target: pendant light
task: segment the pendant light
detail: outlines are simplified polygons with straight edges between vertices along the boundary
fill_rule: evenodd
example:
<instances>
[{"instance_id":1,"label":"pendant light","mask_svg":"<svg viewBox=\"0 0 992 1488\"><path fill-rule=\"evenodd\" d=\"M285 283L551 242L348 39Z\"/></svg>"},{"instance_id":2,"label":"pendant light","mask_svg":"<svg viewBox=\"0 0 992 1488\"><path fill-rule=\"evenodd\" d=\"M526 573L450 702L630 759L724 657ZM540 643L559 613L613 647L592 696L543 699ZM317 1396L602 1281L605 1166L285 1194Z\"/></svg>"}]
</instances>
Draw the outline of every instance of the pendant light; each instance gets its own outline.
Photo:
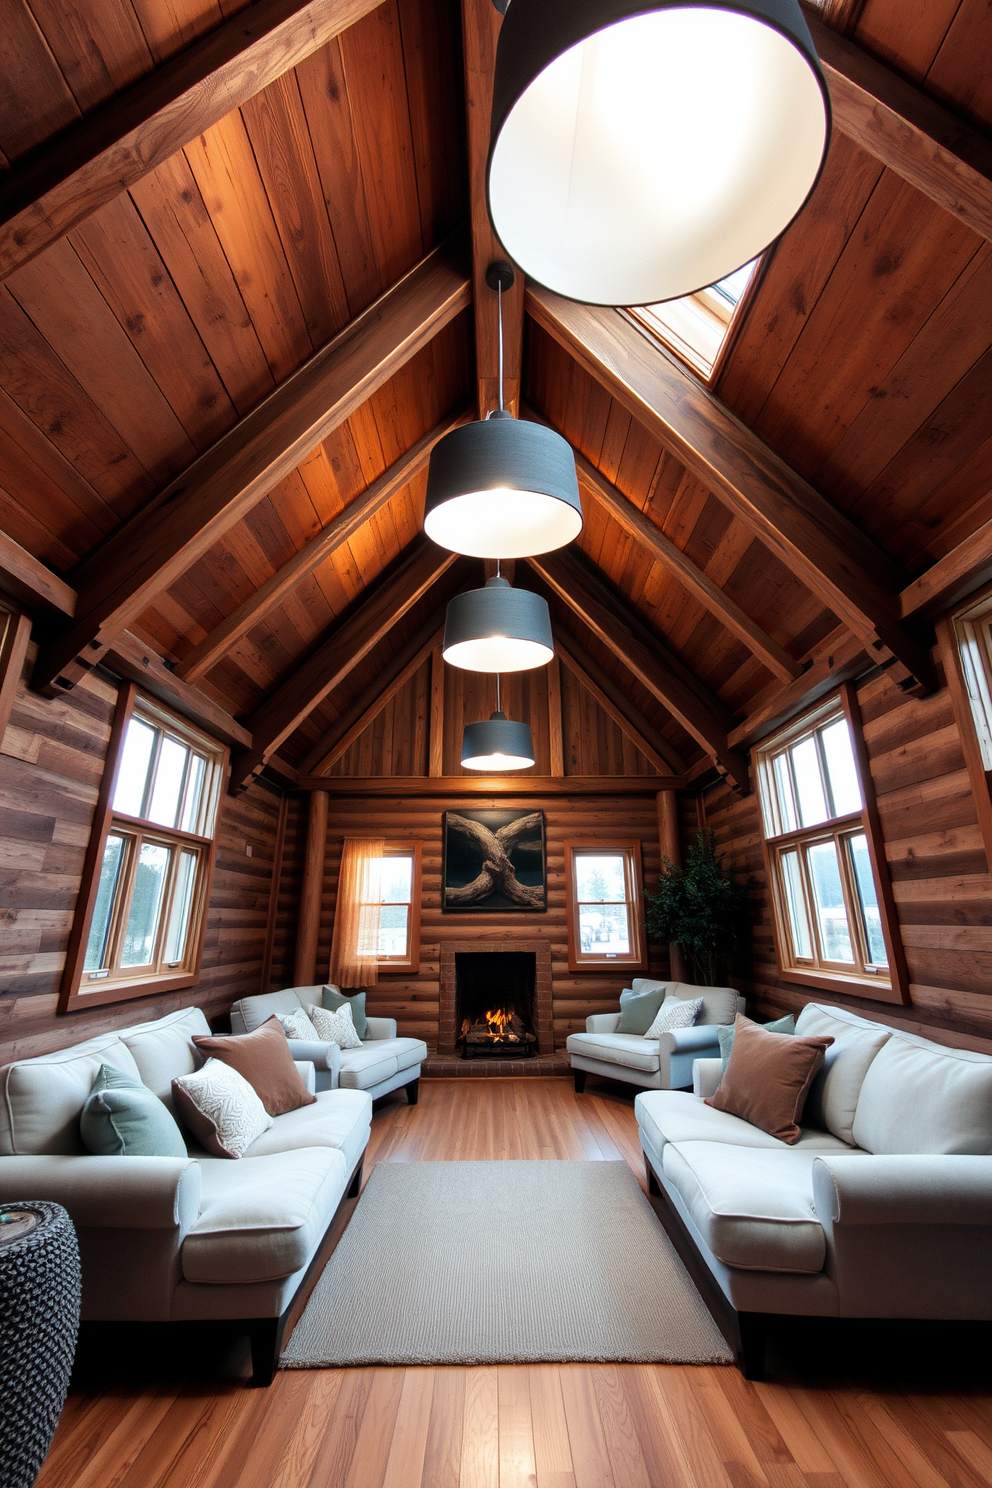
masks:
<instances>
[{"instance_id":1,"label":"pendant light","mask_svg":"<svg viewBox=\"0 0 992 1488\"><path fill-rule=\"evenodd\" d=\"M466 725L463 731L461 763L464 768L486 772L499 772L534 767L535 757L531 728L527 724L507 719L500 706L500 677L496 674L497 707L488 720Z\"/></svg>"},{"instance_id":2,"label":"pendant light","mask_svg":"<svg viewBox=\"0 0 992 1488\"><path fill-rule=\"evenodd\" d=\"M503 405L503 345L501 295L514 281L514 271L508 263L491 264L486 279L498 296L499 408L484 419L457 428L436 443L430 457L423 530L438 545L458 553L481 558L512 558L532 556L559 549L579 535L583 522L573 451L565 439L545 426L517 420Z\"/></svg>"},{"instance_id":3,"label":"pendant light","mask_svg":"<svg viewBox=\"0 0 992 1488\"><path fill-rule=\"evenodd\" d=\"M444 660L454 666L471 671L492 673L523 671L547 664L555 657L548 604L542 597L528 590L512 588L506 579L496 574L484 587L457 595L448 603L442 650Z\"/></svg>"},{"instance_id":4,"label":"pendant light","mask_svg":"<svg viewBox=\"0 0 992 1488\"><path fill-rule=\"evenodd\" d=\"M803 207L820 175L830 133L830 103L822 69L797 0L568 0L496 0L506 12L497 46L487 183L490 217L499 239L521 269L545 286L572 300L605 305L644 305L687 295L724 278L754 258L780 235Z\"/></svg>"}]
</instances>

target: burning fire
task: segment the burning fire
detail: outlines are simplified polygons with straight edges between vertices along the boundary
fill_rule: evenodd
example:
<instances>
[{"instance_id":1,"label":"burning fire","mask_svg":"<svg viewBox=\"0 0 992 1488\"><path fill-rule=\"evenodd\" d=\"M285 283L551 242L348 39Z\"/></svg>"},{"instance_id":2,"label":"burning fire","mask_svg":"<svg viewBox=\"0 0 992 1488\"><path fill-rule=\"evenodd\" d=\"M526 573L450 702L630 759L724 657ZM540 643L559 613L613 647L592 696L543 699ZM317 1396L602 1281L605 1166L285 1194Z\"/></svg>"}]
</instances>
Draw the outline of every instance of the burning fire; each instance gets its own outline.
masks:
<instances>
[{"instance_id":1,"label":"burning fire","mask_svg":"<svg viewBox=\"0 0 992 1488\"><path fill-rule=\"evenodd\" d=\"M490 1036L496 1039L504 1038L512 1017L507 1010L501 1008L489 1010L484 1014L488 1025Z\"/></svg>"}]
</instances>

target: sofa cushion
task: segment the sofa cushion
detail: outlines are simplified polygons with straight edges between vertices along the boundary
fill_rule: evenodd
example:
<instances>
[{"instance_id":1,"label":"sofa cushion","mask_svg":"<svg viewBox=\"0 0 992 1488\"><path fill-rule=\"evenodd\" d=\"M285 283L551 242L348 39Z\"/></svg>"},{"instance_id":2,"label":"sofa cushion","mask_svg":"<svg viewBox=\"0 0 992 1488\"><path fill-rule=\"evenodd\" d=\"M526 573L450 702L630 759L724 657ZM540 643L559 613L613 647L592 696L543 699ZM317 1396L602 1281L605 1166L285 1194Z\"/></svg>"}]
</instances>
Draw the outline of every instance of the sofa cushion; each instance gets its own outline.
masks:
<instances>
[{"instance_id":1,"label":"sofa cushion","mask_svg":"<svg viewBox=\"0 0 992 1488\"><path fill-rule=\"evenodd\" d=\"M992 1153L992 1057L963 1049L950 1048L898 1031L889 1038L870 1065L862 1085L852 1130L859 1145L876 1154L934 1154L983 1155Z\"/></svg>"},{"instance_id":2,"label":"sofa cushion","mask_svg":"<svg viewBox=\"0 0 992 1488\"><path fill-rule=\"evenodd\" d=\"M86 1150L80 1137L79 1117L102 1065L108 1064L139 1081L141 1074L130 1052L116 1033L109 1033L62 1050L11 1064L0 1070L0 1155L83 1154Z\"/></svg>"},{"instance_id":3,"label":"sofa cushion","mask_svg":"<svg viewBox=\"0 0 992 1488\"><path fill-rule=\"evenodd\" d=\"M620 1012L615 1031L621 1034L644 1036L654 1020L665 998L667 984L659 984L646 990L636 993L632 989L622 991L620 995Z\"/></svg>"},{"instance_id":4,"label":"sofa cushion","mask_svg":"<svg viewBox=\"0 0 992 1488\"><path fill-rule=\"evenodd\" d=\"M661 1151L668 1140L678 1142L708 1140L738 1147L780 1151L811 1150L840 1154L852 1152L852 1148L830 1133L804 1128L797 1142L790 1146L737 1116L714 1108L695 1095L680 1091L648 1091L637 1095L635 1102L635 1112L639 1125L656 1151Z\"/></svg>"},{"instance_id":5,"label":"sofa cushion","mask_svg":"<svg viewBox=\"0 0 992 1488\"><path fill-rule=\"evenodd\" d=\"M649 1073L657 1073L660 1068L658 1041L649 1041L637 1035L579 1033L568 1036L566 1047L568 1053L594 1060L619 1065Z\"/></svg>"},{"instance_id":6,"label":"sofa cushion","mask_svg":"<svg viewBox=\"0 0 992 1488\"><path fill-rule=\"evenodd\" d=\"M735 1024L718 1026L717 1032L722 1068L726 1069L733 1046L735 1034ZM787 1035L793 1035L796 1030L795 1019L791 1014L761 1025L766 1031Z\"/></svg>"},{"instance_id":7,"label":"sofa cushion","mask_svg":"<svg viewBox=\"0 0 992 1488\"><path fill-rule=\"evenodd\" d=\"M345 1004L337 1009L329 1010L316 1005L310 1011L311 1019L321 1041L336 1044L344 1051L359 1048L361 1043L354 1025L351 1008Z\"/></svg>"},{"instance_id":8,"label":"sofa cushion","mask_svg":"<svg viewBox=\"0 0 992 1488\"><path fill-rule=\"evenodd\" d=\"M232 1014L238 1014L246 1032L252 1032L263 1024L270 1016L291 1013L303 1008L307 1011L315 999L311 995L306 1003L299 995L301 991L316 995L318 1003L320 987L303 989L286 989L244 998L234 1004L232 1008Z\"/></svg>"},{"instance_id":9,"label":"sofa cushion","mask_svg":"<svg viewBox=\"0 0 992 1488\"><path fill-rule=\"evenodd\" d=\"M644 1036L649 1039L660 1039L664 1033L690 1028L696 1021L702 1009L702 997L693 999L667 998Z\"/></svg>"},{"instance_id":10,"label":"sofa cushion","mask_svg":"<svg viewBox=\"0 0 992 1488\"><path fill-rule=\"evenodd\" d=\"M328 1147L344 1150L351 1170L367 1143L372 1113L372 1101L366 1092L354 1089L318 1091L315 1104L275 1118L270 1128L259 1136L246 1151L244 1160L312 1147Z\"/></svg>"},{"instance_id":11,"label":"sofa cushion","mask_svg":"<svg viewBox=\"0 0 992 1488\"><path fill-rule=\"evenodd\" d=\"M240 1159L254 1140L273 1123L252 1086L237 1070L215 1058L209 1058L202 1069L176 1078L173 1084L173 1098L183 1124L207 1151L216 1157Z\"/></svg>"},{"instance_id":12,"label":"sofa cushion","mask_svg":"<svg viewBox=\"0 0 992 1488\"><path fill-rule=\"evenodd\" d=\"M192 1036L198 1034L209 1035L210 1029L203 1012L197 1008L185 1008L163 1018L122 1031L120 1037L132 1054L143 1081L165 1104L175 1114L172 1098L172 1080L178 1077L189 1074L202 1066L203 1061L192 1042Z\"/></svg>"},{"instance_id":13,"label":"sofa cushion","mask_svg":"<svg viewBox=\"0 0 992 1488\"><path fill-rule=\"evenodd\" d=\"M123 1073L110 1064L103 1064L80 1116L80 1134L86 1151L94 1155L185 1158L187 1154L185 1142L178 1125L164 1103L137 1078Z\"/></svg>"},{"instance_id":14,"label":"sofa cushion","mask_svg":"<svg viewBox=\"0 0 992 1488\"><path fill-rule=\"evenodd\" d=\"M345 1158L339 1150L328 1147L311 1147L287 1153L249 1158L235 1164L219 1159L201 1159L201 1213L182 1245L182 1273L188 1282L233 1284L269 1281L292 1275L308 1262L326 1230L344 1190L347 1174Z\"/></svg>"},{"instance_id":15,"label":"sofa cushion","mask_svg":"<svg viewBox=\"0 0 992 1488\"><path fill-rule=\"evenodd\" d=\"M392 1039L362 1044L356 1049L342 1049L339 1082L341 1087L358 1090L366 1090L395 1075L399 1068L396 1054L392 1049Z\"/></svg>"},{"instance_id":16,"label":"sofa cushion","mask_svg":"<svg viewBox=\"0 0 992 1488\"><path fill-rule=\"evenodd\" d=\"M803 1119L806 1124L824 1129L854 1145L853 1122L863 1081L874 1058L891 1036L892 1029L871 1023L844 1009L810 1003L803 1008L796 1023L796 1035L801 1036L831 1036L835 1041L826 1052L824 1066L814 1079L808 1094Z\"/></svg>"},{"instance_id":17,"label":"sofa cushion","mask_svg":"<svg viewBox=\"0 0 992 1488\"><path fill-rule=\"evenodd\" d=\"M703 1007L697 1019L698 1023L706 1025L732 1024L736 1015L739 995L735 989L728 987L697 986L677 982L669 984L666 999L673 998L684 1000L702 997ZM633 985L637 986L636 979Z\"/></svg>"},{"instance_id":18,"label":"sofa cushion","mask_svg":"<svg viewBox=\"0 0 992 1488\"><path fill-rule=\"evenodd\" d=\"M822 1270L825 1257L825 1235L813 1208L811 1171L816 1151L750 1151L743 1161L739 1149L712 1141L668 1142L663 1153L664 1173L681 1197L703 1239L717 1259L729 1266L750 1270L813 1274Z\"/></svg>"},{"instance_id":19,"label":"sofa cushion","mask_svg":"<svg viewBox=\"0 0 992 1488\"><path fill-rule=\"evenodd\" d=\"M422 1040L411 1038L396 1038L394 1039L376 1041L376 1047L381 1049L388 1044L389 1052L396 1057L398 1072L426 1061L428 1053L427 1046Z\"/></svg>"},{"instance_id":20,"label":"sofa cushion","mask_svg":"<svg viewBox=\"0 0 992 1488\"><path fill-rule=\"evenodd\" d=\"M290 1052L286 1034L277 1016L273 1015L259 1029L242 1035L212 1036L193 1035L193 1043L204 1057L213 1057L237 1070L253 1088L270 1116L276 1116L313 1103L315 1098L306 1088Z\"/></svg>"}]
</instances>

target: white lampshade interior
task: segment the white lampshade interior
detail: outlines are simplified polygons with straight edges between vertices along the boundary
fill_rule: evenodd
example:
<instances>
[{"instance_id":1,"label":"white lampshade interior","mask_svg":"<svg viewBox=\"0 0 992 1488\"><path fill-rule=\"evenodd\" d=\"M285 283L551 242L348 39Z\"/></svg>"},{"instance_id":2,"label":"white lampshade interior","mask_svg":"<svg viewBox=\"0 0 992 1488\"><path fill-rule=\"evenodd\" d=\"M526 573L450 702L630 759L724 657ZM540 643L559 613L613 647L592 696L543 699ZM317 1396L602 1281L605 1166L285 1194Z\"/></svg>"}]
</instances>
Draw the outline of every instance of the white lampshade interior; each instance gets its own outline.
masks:
<instances>
[{"instance_id":1,"label":"white lampshade interior","mask_svg":"<svg viewBox=\"0 0 992 1488\"><path fill-rule=\"evenodd\" d=\"M443 650L444 660L449 664L464 670L487 673L510 673L547 665L554 657L553 649L538 642L517 637L497 635L479 637L457 643Z\"/></svg>"},{"instance_id":2,"label":"white lampshade interior","mask_svg":"<svg viewBox=\"0 0 992 1488\"><path fill-rule=\"evenodd\" d=\"M497 772L532 767L535 762L533 758L496 753L464 758L460 762L464 768L487 772Z\"/></svg>"},{"instance_id":3,"label":"white lampshade interior","mask_svg":"<svg viewBox=\"0 0 992 1488\"><path fill-rule=\"evenodd\" d=\"M425 515L424 528L428 536L440 546L463 555L486 558L515 558L553 551L574 540L582 529L582 513L567 502L546 494L523 490L512 490L504 487L463 493L439 504Z\"/></svg>"}]
</instances>

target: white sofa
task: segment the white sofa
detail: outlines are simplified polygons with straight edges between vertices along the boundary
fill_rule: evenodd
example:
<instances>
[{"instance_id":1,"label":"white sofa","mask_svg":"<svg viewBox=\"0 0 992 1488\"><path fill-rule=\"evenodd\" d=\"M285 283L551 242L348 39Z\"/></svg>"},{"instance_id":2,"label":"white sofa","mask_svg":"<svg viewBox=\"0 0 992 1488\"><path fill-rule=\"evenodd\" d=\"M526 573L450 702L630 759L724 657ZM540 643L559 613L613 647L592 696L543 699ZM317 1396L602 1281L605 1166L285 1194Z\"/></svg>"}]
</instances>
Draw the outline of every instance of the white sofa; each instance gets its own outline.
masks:
<instances>
[{"instance_id":1,"label":"white sofa","mask_svg":"<svg viewBox=\"0 0 992 1488\"><path fill-rule=\"evenodd\" d=\"M79 1136L79 1114L103 1062L141 1080L172 1109L171 1081L203 1064L190 1037L211 1031L200 1009L184 1009L161 1019L114 1032L45 1056L17 1061L0 1069L0 1202L41 1198L63 1204L76 1226L82 1256L82 1319L119 1322L238 1321L251 1336L255 1383L269 1384L278 1358L288 1309L319 1255L320 1247L343 1196L358 1193L362 1160L369 1137L372 1103L367 1092L351 1088L317 1093L317 1102L277 1117L240 1160L216 1158L190 1142L186 1158L92 1156L86 1153ZM304 1063L300 1071L313 1091L313 1067Z\"/></svg>"},{"instance_id":2,"label":"white sofa","mask_svg":"<svg viewBox=\"0 0 992 1488\"><path fill-rule=\"evenodd\" d=\"M726 987L706 987L674 982L667 984L665 1002L671 998L686 999L703 998L703 1006L696 1025L663 1034L659 1040L649 1040L639 1035L615 1033L621 1012L589 1016L586 1020L586 1032L569 1036L566 1043L577 1093L584 1090L586 1075L590 1072L650 1089L674 1089L692 1086L694 1061L719 1055L718 1026L733 1023L736 1012L744 1012L744 1001L734 989ZM639 977L631 983L635 996L666 984Z\"/></svg>"},{"instance_id":3,"label":"white sofa","mask_svg":"<svg viewBox=\"0 0 992 1488\"><path fill-rule=\"evenodd\" d=\"M342 1050L335 1044L289 1039L293 1059L311 1061L316 1067L316 1090L347 1089L364 1090L375 1100L404 1086L409 1104L416 1105L418 1098L421 1067L428 1054L426 1044L419 1039L398 1038L396 1020L368 1017L368 1030L361 1049ZM287 1014L302 1008L307 1011L320 1003L323 985L292 988L248 997L234 1003L231 1010L231 1027L235 1034L253 1031L274 1014Z\"/></svg>"},{"instance_id":4,"label":"white sofa","mask_svg":"<svg viewBox=\"0 0 992 1488\"><path fill-rule=\"evenodd\" d=\"M992 1057L945 1046L865 1020L842 1008L808 1004L797 1019L796 1034L835 1038L807 1100L799 1142L790 1147L741 1119L703 1103L721 1082L720 1060L697 1062L693 1092L644 1092L634 1101L651 1192L661 1198L660 1216L748 1377L761 1377L766 1319L771 1314L861 1318L992 1320Z\"/></svg>"}]
</instances>

